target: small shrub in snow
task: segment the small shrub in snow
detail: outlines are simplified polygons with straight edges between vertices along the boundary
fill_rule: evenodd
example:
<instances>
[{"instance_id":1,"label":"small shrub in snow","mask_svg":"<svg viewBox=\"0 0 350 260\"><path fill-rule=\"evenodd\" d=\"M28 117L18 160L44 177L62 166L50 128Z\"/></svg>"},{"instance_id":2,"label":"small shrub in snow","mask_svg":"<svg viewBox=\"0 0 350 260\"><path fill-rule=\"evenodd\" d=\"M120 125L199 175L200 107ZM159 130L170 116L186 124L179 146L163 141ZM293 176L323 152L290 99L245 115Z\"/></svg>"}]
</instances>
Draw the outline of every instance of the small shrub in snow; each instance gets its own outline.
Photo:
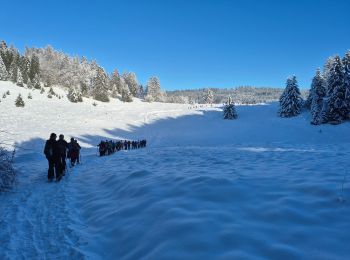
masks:
<instances>
[{"instance_id":1,"label":"small shrub in snow","mask_svg":"<svg viewBox=\"0 0 350 260\"><path fill-rule=\"evenodd\" d=\"M47 97L51 99L52 99L53 96L50 94L48 94Z\"/></svg>"},{"instance_id":2,"label":"small shrub in snow","mask_svg":"<svg viewBox=\"0 0 350 260\"><path fill-rule=\"evenodd\" d=\"M25 105L24 101L21 95L22 94L19 94L16 99L15 102L16 107L24 107Z\"/></svg>"},{"instance_id":3,"label":"small shrub in snow","mask_svg":"<svg viewBox=\"0 0 350 260\"><path fill-rule=\"evenodd\" d=\"M97 103L95 102L94 101L92 105L94 106L97 106Z\"/></svg>"},{"instance_id":4,"label":"small shrub in snow","mask_svg":"<svg viewBox=\"0 0 350 260\"><path fill-rule=\"evenodd\" d=\"M52 97L52 96L56 96L56 94L52 88L51 86L48 93L50 96L51 94L51 99Z\"/></svg>"},{"instance_id":5,"label":"small shrub in snow","mask_svg":"<svg viewBox=\"0 0 350 260\"><path fill-rule=\"evenodd\" d=\"M228 119L232 120L237 118L237 115L234 103L233 104L232 99L233 98L229 97L227 102L223 109L224 119Z\"/></svg>"},{"instance_id":6,"label":"small shrub in snow","mask_svg":"<svg viewBox=\"0 0 350 260\"><path fill-rule=\"evenodd\" d=\"M10 95L10 91L8 90L6 93L6 95Z\"/></svg>"},{"instance_id":7,"label":"small shrub in snow","mask_svg":"<svg viewBox=\"0 0 350 260\"><path fill-rule=\"evenodd\" d=\"M7 96L5 92L2 97L2 98L6 98Z\"/></svg>"},{"instance_id":8,"label":"small shrub in snow","mask_svg":"<svg viewBox=\"0 0 350 260\"><path fill-rule=\"evenodd\" d=\"M74 88L70 88L67 95L68 100L74 103L81 102L83 102L82 95L82 94L75 89Z\"/></svg>"},{"instance_id":9,"label":"small shrub in snow","mask_svg":"<svg viewBox=\"0 0 350 260\"><path fill-rule=\"evenodd\" d=\"M280 107L279 112L278 112L280 117L292 117L297 115L301 113L302 104L302 100L299 88L297 82L296 78L297 77L293 76L289 78L288 78L286 83L286 87L280 98Z\"/></svg>"},{"instance_id":10,"label":"small shrub in snow","mask_svg":"<svg viewBox=\"0 0 350 260\"><path fill-rule=\"evenodd\" d=\"M28 95L28 99L32 99L32 96L30 92Z\"/></svg>"},{"instance_id":11,"label":"small shrub in snow","mask_svg":"<svg viewBox=\"0 0 350 260\"><path fill-rule=\"evenodd\" d=\"M12 155L7 151L4 149L0 147L0 191L5 191L9 189L15 182L16 177L15 172L13 166L13 160L14 154L15 152L12 153Z\"/></svg>"},{"instance_id":12,"label":"small shrub in snow","mask_svg":"<svg viewBox=\"0 0 350 260\"><path fill-rule=\"evenodd\" d=\"M40 93L41 94L45 93L45 89L43 88L41 88Z\"/></svg>"}]
</instances>

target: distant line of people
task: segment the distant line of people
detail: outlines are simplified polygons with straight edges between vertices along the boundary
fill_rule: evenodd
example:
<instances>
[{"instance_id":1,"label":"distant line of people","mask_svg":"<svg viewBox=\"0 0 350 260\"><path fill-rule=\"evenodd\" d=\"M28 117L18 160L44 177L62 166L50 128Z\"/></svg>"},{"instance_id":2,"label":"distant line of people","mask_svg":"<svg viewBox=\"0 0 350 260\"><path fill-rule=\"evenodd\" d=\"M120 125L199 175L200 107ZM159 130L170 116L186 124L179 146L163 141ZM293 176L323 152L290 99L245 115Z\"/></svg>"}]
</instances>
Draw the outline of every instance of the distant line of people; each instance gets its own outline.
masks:
<instances>
[{"instance_id":1,"label":"distant line of people","mask_svg":"<svg viewBox=\"0 0 350 260\"><path fill-rule=\"evenodd\" d=\"M148 141L144 140L133 141L129 140L117 140L119 141L108 140L103 141L103 140L97 145L98 147L99 155L101 156L110 155L121 150L129 150L134 149L145 148Z\"/></svg>"},{"instance_id":2,"label":"distant line of people","mask_svg":"<svg viewBox=\"0 0 350 260\"><path fill-rule=\"evenodd\" d=\"M64 176L67 168L66 159L67 157L70 161L70 166L73 167L76 163L79 164L80 162L80 152L81 148L79 144L75 138L71 138L69 143L64 139L64 135L60 134L59 139L60 140L56 140L57 136L55 133L51 133L49 141L48 139L45 144L44 153L48 161L49 166L48 171L48 180L52 181L55 177L57 181L61 180L62 176Z\"/></svg>"}]
</instances>

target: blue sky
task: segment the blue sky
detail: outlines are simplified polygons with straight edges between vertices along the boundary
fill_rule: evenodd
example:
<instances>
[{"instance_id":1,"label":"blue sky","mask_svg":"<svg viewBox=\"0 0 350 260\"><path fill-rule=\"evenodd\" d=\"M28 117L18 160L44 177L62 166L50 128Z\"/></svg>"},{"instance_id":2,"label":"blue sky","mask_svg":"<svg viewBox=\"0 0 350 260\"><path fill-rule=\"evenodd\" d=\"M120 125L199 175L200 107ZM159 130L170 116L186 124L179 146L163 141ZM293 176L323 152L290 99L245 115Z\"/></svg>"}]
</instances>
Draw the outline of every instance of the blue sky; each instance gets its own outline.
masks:
<instances>
[{"instance_id":1,"label":"blue sky","mask_svg":"<svg viewBox=\"0 0 350 260\"><path fill-rule=\"evenodd\" d=\"M1 3L0 17L2 18L0 37L22 50L27 46L43 47L49 44L64 52L94 59L109 72L116 68L121 71L134 71L141 83L145 83L150 76L155 75L159 76L163 89L178 89L212 87L232 87L241 85L270 86L274 87L283 86L287 77L292 74L296 75L302 87L308 88L317 67L321 67L328 56L335 54L343 55L350 47L350 24L349 19L350 1L336 0L296 0L292 1L256 0L237 1L233 0L195 0L103 1L64 1L26 1L12 0Z\"/></svg>"}]
</instances>

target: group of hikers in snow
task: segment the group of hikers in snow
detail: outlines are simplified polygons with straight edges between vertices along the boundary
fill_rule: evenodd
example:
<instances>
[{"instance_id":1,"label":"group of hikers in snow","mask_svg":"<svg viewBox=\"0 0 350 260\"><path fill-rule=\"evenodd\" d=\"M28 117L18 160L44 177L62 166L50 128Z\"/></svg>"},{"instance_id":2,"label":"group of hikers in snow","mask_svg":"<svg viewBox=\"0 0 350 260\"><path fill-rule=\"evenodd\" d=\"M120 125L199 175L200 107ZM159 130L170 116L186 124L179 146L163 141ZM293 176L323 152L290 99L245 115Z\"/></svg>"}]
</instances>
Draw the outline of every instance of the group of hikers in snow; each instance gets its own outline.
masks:
<instances>
[{"instance_id":1,"label":"group of hikers in snow","mask_svg":"<svg viewBox=\"0 0 350 260\"><path fill-rule=\"evenodd\" d=\"M118 151L123 150L137 149L146 147L147 141L145 140L132 141L128 140L120 140L116 141L108 140L110 141L106 140L105 141L101 141L97 146L98 146L99 154L101 156L110 155Z\"/></svg>"},{"instance_id":2,"label":"group of hikers in snow","mask_svg":"<svg viewBox=\"0 0 350 260\"><path fill-rule=\"evenodd\" d=\"M51 181L56 177L56 180L59 181L65 174L67 168L66 159L67 157L70 161L70 166L73 167L76 163L80 164L80 151L81 147L75 138L71 138L69 143L64 139L64 135L59 135L59 140L56 140L57 136L55 133L51 133L49 141L47 139L44 150L44 153L48 161L49 166L48 171L48 180Z\"/></svg>"}]
</instances>

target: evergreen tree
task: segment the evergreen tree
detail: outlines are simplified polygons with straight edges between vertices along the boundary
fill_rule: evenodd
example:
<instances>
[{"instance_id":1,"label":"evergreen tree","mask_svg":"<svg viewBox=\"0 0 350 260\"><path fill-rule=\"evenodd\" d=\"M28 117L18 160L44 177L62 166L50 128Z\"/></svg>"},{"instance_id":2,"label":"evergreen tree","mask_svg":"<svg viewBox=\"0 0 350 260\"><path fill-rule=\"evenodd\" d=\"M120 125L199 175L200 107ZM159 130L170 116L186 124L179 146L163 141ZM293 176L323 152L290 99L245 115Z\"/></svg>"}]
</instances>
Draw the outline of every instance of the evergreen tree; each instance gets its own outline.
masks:
<instances>
[{"instance_id":1,"label":"evergreen tree","mask_svg":"<svg viewBox=\"0 0 350 260\"><path fill-rule=\"evenodd\" d=\"M98 67L96 73L96 74L92 81L92 94L93 98L99 101L105 102L109 102L108 90L109 86L109 81L108 77L105 72L101 67Z\"/></svg>"},{"instance_id":2,"label":"evergreen tree","mask_svg":"<svg viewBox=\"0 0 350 260\"><path fill-rule=\"evenodd\" d=\"M348 115L348 111L346 99L346 89L344 83L344 68L341 60L339 56L336 56L332 65L330 69L329 76L327 82L327 87L328 109L325 114L326 116L325 121L333 123L339 123L346 119Z\"/></svg>"},{"instance_id":3,"label":"evergreen tree","mask_svg":"<svg viewBox=\"0 0 350 260\"><path fill-rule=\"evenodd\" d=\"M19 67L21 71L23 79L23 83L27 84L28 83L29 75L30 61L27 57L23 56L21 56L19 60Z\"/></svg>"},{"instance_id":4,"label":"evergreen tree","mask_svg":"<svg viewBox=\"0 0 350 260\"><path fill-rule=\"evenodd\" d=\"M20 69L18 67L17 78L17 86L24 87L23 79L22 74Z\"/></svg>"},{"instance_id":5,"label":"evergreen tree","mask_svg":"<svg viewBox=\"0 0 350 260\"><path fill-rule=\"evenodd\" d=\"M330 68L329 69L327 80L327 96L330 97L333 93L336 87L337 87L343 84L343 65L341 60L339 56L335 56Z\"/></svg>"},{"instance_id":6,"label":"evergreen tree","mask_svg":"<svg viewBox=\"0 0 350 260\"><path fill-rule=\"evenodd\" d=\"M134 101L132 99L132 95L130 91L129 90L129 86L127 84L123 84L123 86L121 96L122 96L121 99L123 102L130 102Z\"/></svg>"},{"instance_id":7,"label":"evergreen tree","mask_svg":"<svg viewBox=\"0 0 350 260\"><path fill-rule=\"evenodd\" d=\"M224 119L228 119L232 120L237 118L237 115L234 103L233 104L232 99L229 95L226 105L224 107L223 111L223 115Z\"/></svg>"},{"instance_id":8,"label":"evergreen tree","mask_svg":"<svg viewBox=\"0 0 350 260\"><path fill-rule=\"evenodd\" d=\"M37 55L33 54L30 61L29 72L28 74L29 78L33 81L33 79L37 76L35 75L40 75L40 64L39 59Z\"/></svg>"},{"instance_id":9,"label":"evergreen tree","mask_svg":"<svg viewBox=\"0 0 350 260\"><path fill-rule=\"evenodd\" d=\"M89 93L88 94L89 90L88 86L85 82L81 81L79 85L80 85L80 92L82 95L83 96L87 97Z\"/></svg>"},{"instance_id":10,"label":"evergreen tree","mask_svg":"<svg viewBox=\"0 0 350 260\"><path fill-rule=\"evenodd\" d=\"M347 104L348 112L350 112L350 49L345 55L342 61L343 65L343 82L346 93L345 95L345 99Z\"/></svg>"},{"instance_id":11,"label":"evergreen tree","mask_svg":"<svg viewBox=\"0 0 350 260\"><path fill-rule=\"evenodd\" d=\"M323 78L319 69L318 69L314 78L313 78L309 96L308 100L309 100L311 108L311 124L319 124L324 120L321 118L321 114L323 106L323 101L326 94L325 82Z\"/></svg>"},{"instance_id":12,"label":"evergreen tree","mask_svg":"<svg viewBox=\"0 0 350 260\"><path fill-rule=\"evenodd\" d=\"M214 100L214 96L212 91L211 89L207 89L204 91L204 95L203 98L205 103L208 104L212 104Z\"/></svg>"},{"instance_id":13,"label":"evergreen tree","mask_svg":"<svg viewBox=\"0 0 350 260\"><path fill-rule=\"evenodd\" d=\"M280 103L279 116L284 117L292 117L297 115L301 113L302 101L300 91L298 86L297 81L295 76L291 76L293 77L288 78L286 83L286 87L280 98L279 103Z\"/></svg>"},{"instance_id":14,"label":"evergreen tree","mask_svg":"<svg viewBox=\"0 0 350 260\"><path fill-rule=\"evenodd\" d=\"M24 107L25 105L25 104L21 95L22 94L19 94L16 99L15 102L16 107Z\"/></svg>"},{"instance_id":15,"label":"evergreen tree","mask_svg":"<svg viewBox=\"0 0 350 260\"><path fill-rule=\"evenodd\" d=\"M33 89L33 85L32 81L28 78L27 85L28 90L29 89Z\"/></svg>"},{"instance_id":16,"label":"evergreen tree","mask_svg":"<svg viewBox=\"0 0 350 260\"><path fill-rule=\"evenodd\" d=\"M321 84L325 89L326 83L322 75L321 74L320 69L317 69L316 74L312 81L311 87L309 91L309 94L306 101L304 102L304 106L308 109L310 109L311 108L312 100L315 95L315 91Z\"/></svg>"},{"instance_id":17,"label":"evergreen tree","mask_svg":"<svg viewBox=\"0 0 350 260\"><path fill-rule=\"evenodd\" d=\"M140 99L144 98L145 94L144 88L143 85L139 85L138 98L142 98Z\"/></svg>"},{"instance_id":18,"label":"evergreen tree","mask_svg":"<svg viewBox=\"0 0 350 260\"><path fill-rule=\"evenodd\" d=\"M138 84L135 73L129 72L125 73L124 72L122 76L123 78L125 83L127 84L128 88L129 89L132 96L136 97L138 93Z\"/></svg>"},{"instance_id":19,"label":"evergreen tree","mask_svg":"<svg viewBox=\"0 0 350 260\"><path fill-rule=\"evenodd\" d=\"M333 66L335 59L335 57L333 56L331 57L329 57L324 65L323 70L323 75L322 75L325 81L327 82L328 80L328 78L330 74L331 67Z\"/></svg>"},{"instance_id":20,"label":"evergreen tree","mask_svg":"<svg viewBox=\"0 0 350 260\"><path fill-rule=\"evenodd\" d=\"M7 80L9 76L2 58L0 54L0 80Z\"/></svg>"},{"instance_id":21,"label":"evergreen tree","mask_svg":"<svg viewBox=\"0 0 350 260\"><path fill-rule=\"evenodd\" d=\"M163 100L160 84L159 78L154 76L150 78L147 84L147 91L145 99L146 101L151 102L155 101L158 102L162 102Z\"/></svg>"},{"instance_id":22,"label":"evergreen tree","mask_svg":"<svg viewBox=\"0 0 350 260\"><path fill-rule=\"evenodd\" d=\"M12 82L16 83L17 81L19 66L18 67L19 61L19 55L16 51L13 55L12 63L11 63L9 71L10 79Z\"/></svg>"},{"instance_id":23,"label":"evergreen tree","mask_svg":"<svg viewBox=\"0 0 350 260\"><path fill-rule=\"evenodd\" d=\"M31 80L32 87L36 89L41 89L41 85L40 83L38 74L35 74L34 78Z\"/></svg>"},{"instance_id":24,"label":"evergreen tree","mask_svg":"<svg viewBox=\"0 0 350 260\"><path fill-rule=\"evenodd\" d=\"M8 49L6 45L4 48L1 48L1 52L0 53L2 57L4 63L7 71L10 72L10 67L13 61L14 56L18 51L12 46L9 48Z\"/></svg>"},{"instance_id":25,"label":"evergreen tree","mask_svg":"<svg viewBox=\"0 0 350 260\"><path fill-rule=\"evenodd\" d=\"M110 88L111 96L114 98L116 98L118 94L121 94L122 92L123 86L122 81L119 74L117 70L114 70L114 71L111 76L110 84Z\"/></svg>"}]
</instances>

